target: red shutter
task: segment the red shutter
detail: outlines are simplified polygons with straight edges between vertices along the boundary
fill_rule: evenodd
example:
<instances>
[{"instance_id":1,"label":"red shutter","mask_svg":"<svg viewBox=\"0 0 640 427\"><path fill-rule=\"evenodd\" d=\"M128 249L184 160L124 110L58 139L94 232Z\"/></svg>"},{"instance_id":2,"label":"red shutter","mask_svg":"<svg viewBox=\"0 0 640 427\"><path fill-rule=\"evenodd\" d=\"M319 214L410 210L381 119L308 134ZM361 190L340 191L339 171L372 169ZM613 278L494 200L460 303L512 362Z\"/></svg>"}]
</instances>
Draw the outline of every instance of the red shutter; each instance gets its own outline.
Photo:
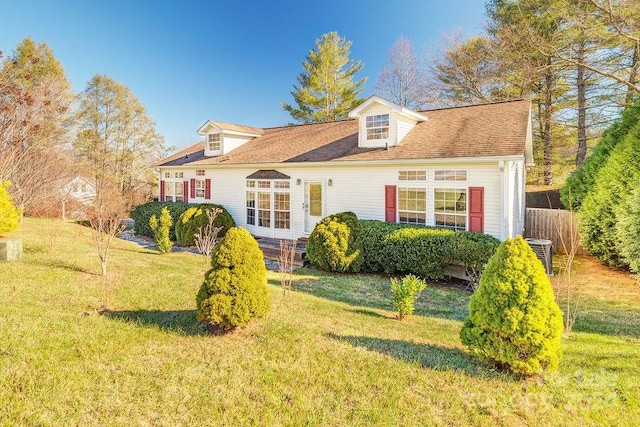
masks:
<instances>
[{"instance_id":1,"label":"red shutter","mask_svg":"<svg viewBox=\"0 0 640 427\"><path fill-rule=\"evenodd\" d=\"M184 181L183 184L183 198L185 203L188 203L189 199L189 183L188 181Z\"/></svg>"},{"instance_id":2,"label":"red shutter","mask_svg":"<svg viewBox=\"0 0 640 427\"><path fill-rule=\"evenodd\" d=\"M385 222L396 222L396 186L385 186Z\"/></svg>"},{"instance_id":3,"label":"red shutter","mask_svg":"<svg viewBox=\"0 0 640 427\"><path fill-rule=\"evenodd\" d=\"M211 199L211 179L205 179L205 199Z\"/></svg>"},{"instance_id":4,"label":"red shutter","mask_svg":"<svg viewBox=\"0 0 640 427\"><path fill-rule=\"evenodd\" d=\"M191 186L190 193L190 198L192 198L192 199L196 197L196 194L195 189L196 191L195 184L196 179L191 179L190 186Z\"/></svg>"},{"instance_id":5,"label":"red shutter","mask_svg":"<svg viewBox=\"0 0 640 427\"><path fill-rule=\"evenodd\" d=\"M469 219L468 230L471 231L483 233L484 231L484 187L469 187L469 213L468 215Z\"/></svg>"},{"instance_id":6,"label":"red shutter","mask_svg":"<svg viewBox=\"0 0 640 427\"><path fill-rule=\"evenodd\" d=\"M160 196L159 201L163 202L164 200L165 202L165 181L161 180L160 183Z\"/></svg>"}]
</instances>

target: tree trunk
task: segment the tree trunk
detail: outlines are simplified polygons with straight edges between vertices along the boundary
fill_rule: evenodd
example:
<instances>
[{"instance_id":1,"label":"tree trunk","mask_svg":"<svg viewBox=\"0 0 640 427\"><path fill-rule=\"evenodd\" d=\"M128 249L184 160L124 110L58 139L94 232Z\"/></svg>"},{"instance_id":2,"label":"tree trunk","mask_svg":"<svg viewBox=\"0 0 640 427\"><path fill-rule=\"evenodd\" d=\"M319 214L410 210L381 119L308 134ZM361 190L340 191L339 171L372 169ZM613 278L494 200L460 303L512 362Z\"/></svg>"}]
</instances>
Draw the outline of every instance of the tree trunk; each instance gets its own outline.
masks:
<instances>
[{"instance_id":1,"label":"tree trunk","mask_svg":"<svg viewBox=\"0 0 640 427\"><path fill-rule=\"evenodd\" d=\"M101 275L103 276L107 276L107 262L106 260L102 260L101 263Z\"/></svg>"},{"instance_id":2,"label":"tree trunk","mask_svg":"<svg viewBox=\"0 0 640 427\"><path fill-rule=\"evenodd\" d=\"M551 185L553 181L552 164L553 164L552 153L552 140L551 136L552 128L552 101L553 79L553 73L549 59L548 67L544 76L545 90L544 113L544 131L543 135L544 151L543 155L544 179L544 185Z\"/></svg>"},{"instance_id":3,"label":"tree trunk","mask_svg":"<svg viewBox=\"0 0 640 427\"><path fill-rule=\"evenodd\" d=\"M629 83L635 86L638 82L640 63L640 43L637 43L633 51L632 62L630 68ZM625 99L626 105L630 103L637 92L628 87Z\"/></svg>"},{"instance_id":4,"label":"tree trunk","mask_svg":"<svg viewBox=\"0 0 640 427\"><path fill-rule=\"evenodd\" d=\"M586 122L586 85L585 70L583 66L579 65L578 64L576 81L577 89L578 114L577 133L577 139L576 168L580 168L585 161L587 149ZM577 55L577 59L580 63L584 63L585 52L584 39L578 44Z\"/></svg>"}]
</instances>

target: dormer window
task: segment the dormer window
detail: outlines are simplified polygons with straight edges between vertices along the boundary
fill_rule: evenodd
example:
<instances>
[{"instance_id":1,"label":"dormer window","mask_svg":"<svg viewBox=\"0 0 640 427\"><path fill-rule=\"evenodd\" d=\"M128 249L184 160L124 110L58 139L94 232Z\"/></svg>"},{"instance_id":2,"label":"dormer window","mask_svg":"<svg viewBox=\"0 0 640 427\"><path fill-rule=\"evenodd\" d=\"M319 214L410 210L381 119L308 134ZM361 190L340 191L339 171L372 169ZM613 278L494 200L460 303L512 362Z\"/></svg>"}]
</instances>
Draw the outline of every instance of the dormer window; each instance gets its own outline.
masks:
<instances>
[{"instance_id":1,"label":"dormer window","mask_svg":"<svg viewBox=\"0 0 640 427\"><path fill-rule=\"evenodd\" d=\"M389 139L389 114L382 114L380 115L374 115L366 117L366 124L367 140Z\"/></svg>"},{"instance_id":2,"label":"dormer window","mask_svg":"<svg viewBox=\"0 0 640 427\"><path fill-rule=\"evenodd\" d=\"M208 134L208 137L209 151L220 151L221 149L221 138L220 133L210 133L212 134Z\"/></svg>"}]
</instances>

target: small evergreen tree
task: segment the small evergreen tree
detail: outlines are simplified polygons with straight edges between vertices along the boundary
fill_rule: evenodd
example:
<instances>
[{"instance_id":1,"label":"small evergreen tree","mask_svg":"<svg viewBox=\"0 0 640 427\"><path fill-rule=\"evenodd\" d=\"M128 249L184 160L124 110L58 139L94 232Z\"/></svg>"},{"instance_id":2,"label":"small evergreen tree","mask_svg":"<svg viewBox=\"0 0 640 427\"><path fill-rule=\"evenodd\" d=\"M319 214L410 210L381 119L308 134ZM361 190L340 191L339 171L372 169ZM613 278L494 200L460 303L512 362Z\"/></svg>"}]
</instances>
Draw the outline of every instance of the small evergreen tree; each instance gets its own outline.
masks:
<instances>
[{"instance_id":1,"label":"small evergreen tree","mask_svg":"<svg viewBox=\"0 0 640 427\"><path fill-rule=\"evenodd\" d=\"M520 375L531 375L540 373L544 370L553 371L557 369L561 355L562 314L555 300L551 285L543 267L533 251L522 237L505 240L493 255L481 277L478 289L471 297L469 314L460 333L462 341L480 360L498 365Z\"/></svg>"},{"instance_id":2,"label":"small evergreen tree","mask_svg":"<svg viewBox=\"0 0 640 427\"><path fill-rule=\"evenodd\" d=\"M640 180L634 185L635 189L625 205L621 210L621 215L616 227L616 233L619 243L620 252L625 261L633 272L637 274L636 277L640 281Z\"/></svg>"},{"instance_id":3,"label":"small evergreen tree","mask_svg":"<svg viewBox=\"0 0 640 427\"><path fill-rule=\"evenodd\" d=\"M282 107L289 112L294 120L303 123L312 123L332 121L346 118L349 111L358 105L362 101L358 98L363 90L366 77L354 83L354 75L360 71L363 66L361 61L354 61L349 58L351 42L346 41L345 37L339 36L337 32L325 33L321 38L316 40L316 50L311 50L302 64L304 70L297 78L299 85L294 85L294 90L291 94L299 108L296 108L283 102Z\"/></svg>"},{"instance_id":4,"label":"small evergreen tree","mask_svg":"<svg viewBox=\"0 0 640 427\"><path fill-rule=\"evenodd\" d=\"M394 307L398 312L398 319L402 320L405 316L410 315L414 312L415 308L414 304L421 291L423 291L426 287L426 283L415 275L409 274L399 281L394 278L391 278L391 290L393 297L393 303Z\"/></svg>"},{"instance_id":5,"label":"small evergreen tree","mask_svg":"<svg viewBox=\"0 0 640 427\"><path fill-rule=\"evenodd\" d=\"M19 230L20 211L13 205L12 196L8 193L8 189L11 184L9 181L4 182L0 181L0 236L9 232Z\"/></svg>"},{"instance_id":6,"label":"small evergreen tree","mask_svg":"<svg viewBox=\"0 0 640 427\"><path fill-rule=\"evenodd\" d=\"M240 228L231 228L215 248L212 257L212 267L205 275L205 279L196 297L198 320L223 330L229 330L239 327L246 326L251 319L264 316L268 312L271 302L271 295L267 283L266 269L262 253L256 241L247 230Z\"/></svg>"},{"instance_id":7,"label":"small evergreen tree","mask_svg":"<svg viewBox=\"0 0 640 427\"><path fill-rule=\"evenodd\" d=\"M149 224L154 234L154 238L157 248L161 254L165 254L171 252L173 244L169 237L169 233L172 225L172 220L171 215L167 207L164 207L161 212L160 219L157 219L156 215L154 215L149 219Z\"/></svg>"}]
</instances>

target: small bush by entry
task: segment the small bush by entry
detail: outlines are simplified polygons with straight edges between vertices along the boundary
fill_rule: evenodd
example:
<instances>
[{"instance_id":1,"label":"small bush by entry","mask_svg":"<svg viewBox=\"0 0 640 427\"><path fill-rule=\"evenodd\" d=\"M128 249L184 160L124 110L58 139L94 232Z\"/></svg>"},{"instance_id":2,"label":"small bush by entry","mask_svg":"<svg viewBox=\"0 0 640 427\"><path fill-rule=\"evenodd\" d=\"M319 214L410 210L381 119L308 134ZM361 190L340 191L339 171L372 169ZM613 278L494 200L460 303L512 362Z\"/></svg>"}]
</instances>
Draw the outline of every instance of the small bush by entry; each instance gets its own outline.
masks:
<instances>
[{"instance_id":1,"label":"small bush by entry","mask_svg":"<svg viewBox=\"0 0 640 427\"><path fill-rule=\"evenodd\" d=\"M338 272L359 272L363 261L362 244L360 234L360 224L356 215L352 212L342 212L323 218L316 226L310 236L306 248L306 254L311 263L324 270Z\"/></svg>"}]
</instances>

